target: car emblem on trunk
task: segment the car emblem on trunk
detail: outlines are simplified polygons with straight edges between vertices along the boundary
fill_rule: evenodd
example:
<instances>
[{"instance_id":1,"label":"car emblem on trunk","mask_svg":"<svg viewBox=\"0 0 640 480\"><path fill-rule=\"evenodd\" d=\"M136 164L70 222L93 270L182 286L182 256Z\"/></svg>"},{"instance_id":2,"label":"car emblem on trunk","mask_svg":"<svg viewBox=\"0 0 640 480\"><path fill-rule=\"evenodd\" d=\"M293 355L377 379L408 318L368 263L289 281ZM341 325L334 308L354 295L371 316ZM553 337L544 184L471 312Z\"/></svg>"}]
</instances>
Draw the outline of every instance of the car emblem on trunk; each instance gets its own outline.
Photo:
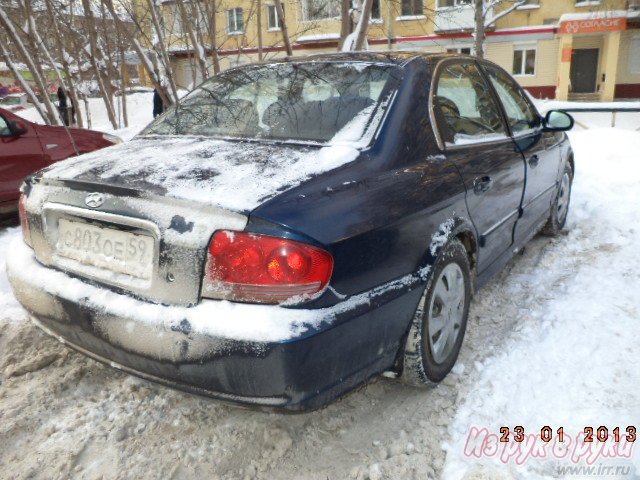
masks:
<instances>
[{"instance_id":1,"label":"car emblem on trunk","mask_svg":"<svg viewBox=\"0 0 640 480\"><path fill-rule=\"evenodd\" d=\"M92 193L88 195L87 195L85 199L85 204L89 207L93 208L97 208L103 205L104 201L104 196L100 193Z\"/></svg>"}]
</instances>

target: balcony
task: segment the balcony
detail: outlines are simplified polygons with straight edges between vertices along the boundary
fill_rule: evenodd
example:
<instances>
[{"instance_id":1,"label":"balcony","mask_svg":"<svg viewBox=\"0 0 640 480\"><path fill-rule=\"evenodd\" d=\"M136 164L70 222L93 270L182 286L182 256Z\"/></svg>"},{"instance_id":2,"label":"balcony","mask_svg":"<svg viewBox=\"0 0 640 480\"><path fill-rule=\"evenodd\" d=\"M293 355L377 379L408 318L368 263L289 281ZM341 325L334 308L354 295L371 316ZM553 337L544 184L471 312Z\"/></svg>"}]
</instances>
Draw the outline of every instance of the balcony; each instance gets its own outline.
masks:
<instances>
[{"instance_id":1,"label":"balcony","mask_svg":"<svg viewBox=\"0 0 640 480\"><path fill-rule=\"evenodd\" d=\"M472 4L459 4L457 5L437 8L434 17L435 31L439 33L472 30L474 29L474 8ZM493 8L487 14L488 19L493 16Z\"/></svg>"}]
</instances>

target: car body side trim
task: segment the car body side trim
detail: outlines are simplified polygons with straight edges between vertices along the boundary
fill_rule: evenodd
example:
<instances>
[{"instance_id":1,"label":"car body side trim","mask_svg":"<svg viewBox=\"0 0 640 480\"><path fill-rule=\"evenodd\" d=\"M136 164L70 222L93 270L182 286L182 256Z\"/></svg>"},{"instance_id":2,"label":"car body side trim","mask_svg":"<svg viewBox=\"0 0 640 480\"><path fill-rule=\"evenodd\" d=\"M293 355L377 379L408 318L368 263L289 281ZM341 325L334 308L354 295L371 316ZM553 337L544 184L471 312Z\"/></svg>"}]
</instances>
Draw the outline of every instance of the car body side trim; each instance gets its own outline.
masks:
<instances>
[{"instance_id":1,"label":"car body side trim","mask_svg":"<svg viewBox=\"0 0 640 480\"><path fill-rule=\"evenodd\" d=\"M481 235L481 239L483 239L494 232L510 219L514 216L519 214L520 209L517 209L510 213L493 225L486 231Z\"/></svg>"}]
</instances>

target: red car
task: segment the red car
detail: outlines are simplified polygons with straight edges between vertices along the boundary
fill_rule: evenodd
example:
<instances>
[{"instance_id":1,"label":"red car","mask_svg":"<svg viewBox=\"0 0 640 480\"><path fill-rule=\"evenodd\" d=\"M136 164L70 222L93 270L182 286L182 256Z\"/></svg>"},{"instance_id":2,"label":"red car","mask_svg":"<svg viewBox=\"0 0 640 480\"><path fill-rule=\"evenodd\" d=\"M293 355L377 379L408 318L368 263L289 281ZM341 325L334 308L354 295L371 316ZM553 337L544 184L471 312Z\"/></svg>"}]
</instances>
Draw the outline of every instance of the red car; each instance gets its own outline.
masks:
<instances>
[{"instance_id":1,"label":"red car","mask_svg":"<svg viewBox=\"0 0 640 480\"><path fill-rule=\"evenodd\" d=\"M51 164L73 156L98 150L122 142L118 137L91 130L48 126L32 123L0 107L0 215L16 211L19 197L19 189L25 177Z\"/></svg>"}]
</instances>

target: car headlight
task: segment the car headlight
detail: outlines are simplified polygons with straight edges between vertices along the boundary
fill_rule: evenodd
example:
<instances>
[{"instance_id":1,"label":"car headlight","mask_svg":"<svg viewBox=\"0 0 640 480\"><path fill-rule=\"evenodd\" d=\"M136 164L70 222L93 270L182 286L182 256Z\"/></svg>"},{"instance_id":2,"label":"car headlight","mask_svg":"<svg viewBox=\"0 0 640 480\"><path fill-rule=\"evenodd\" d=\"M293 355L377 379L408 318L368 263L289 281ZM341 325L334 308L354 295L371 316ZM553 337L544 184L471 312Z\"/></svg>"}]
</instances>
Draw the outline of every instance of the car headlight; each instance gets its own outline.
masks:
<instances>
[{"instance_id":1,"label":"car headlight","mask_svg":"<svg viewBox=\"0 0 640 480\"><path fill-rule=\"evenodd\" d=\"M114 144L118 144L123 143L123 141L120 137L113 135L105 133L103 133L103 139L110 142Z\"/></svg>"}]
</instances>

